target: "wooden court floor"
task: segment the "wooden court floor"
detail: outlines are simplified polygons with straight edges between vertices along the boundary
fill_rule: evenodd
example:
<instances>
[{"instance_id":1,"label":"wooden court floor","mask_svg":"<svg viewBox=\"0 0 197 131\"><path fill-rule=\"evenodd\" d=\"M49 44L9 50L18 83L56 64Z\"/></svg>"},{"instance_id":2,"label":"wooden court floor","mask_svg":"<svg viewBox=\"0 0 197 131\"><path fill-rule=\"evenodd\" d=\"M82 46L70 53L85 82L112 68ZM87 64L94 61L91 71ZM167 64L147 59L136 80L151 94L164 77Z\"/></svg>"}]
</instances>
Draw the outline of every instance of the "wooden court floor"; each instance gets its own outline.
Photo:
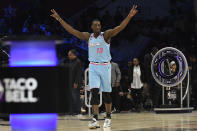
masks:
<instances>
[{"instance_id":1,"label":"wooden court floor","mask_svg":"<svg viewBox=\"0 0 197 131\"><path fill-rule=\"evenodd\" d=\"M101 113L99 119L101 119L100 122L101 128L97 129L94 129L94 131L197 131L197 111L193 111L192 113L187 113L167 114L156 114L153 112L130 113L126 112L117 114L112 114L112 126L111 128L103 129L102 126L104 121L103 119L105 115ZM88 129L88 125L87 116L85 115L79 115L77 116L60 116L58 122L58 126L57 131L90 131L90 129ZM0 121L0 131L11 131L11 129L8 121Z\"/></svg>"}]
</instances>

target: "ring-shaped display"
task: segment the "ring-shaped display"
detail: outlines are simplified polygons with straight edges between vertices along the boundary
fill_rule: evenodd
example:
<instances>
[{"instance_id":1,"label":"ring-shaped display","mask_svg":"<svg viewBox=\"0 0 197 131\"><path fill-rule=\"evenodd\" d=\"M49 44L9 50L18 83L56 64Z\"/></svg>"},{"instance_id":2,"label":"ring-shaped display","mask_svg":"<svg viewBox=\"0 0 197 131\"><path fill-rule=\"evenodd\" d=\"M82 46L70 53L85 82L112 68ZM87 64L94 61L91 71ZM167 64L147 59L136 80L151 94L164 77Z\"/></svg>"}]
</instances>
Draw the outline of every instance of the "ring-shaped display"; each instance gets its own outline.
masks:
<instances>
[{"instance_id":1,"label":"ring-shaped display","mask_svg":"<svg viewBox=\"0 0 197 131\"><path fill-rule=\"evenodd\" d=\"M188 67L187 61L183 53L177 49L172 47L167 47L158 51L154 56L152 60L151 67L151 71L154 78L157 83L163 86L167 87L171 87L176 86L181 83L184 79L187 73Z\"/></svg>"}]
</instances>

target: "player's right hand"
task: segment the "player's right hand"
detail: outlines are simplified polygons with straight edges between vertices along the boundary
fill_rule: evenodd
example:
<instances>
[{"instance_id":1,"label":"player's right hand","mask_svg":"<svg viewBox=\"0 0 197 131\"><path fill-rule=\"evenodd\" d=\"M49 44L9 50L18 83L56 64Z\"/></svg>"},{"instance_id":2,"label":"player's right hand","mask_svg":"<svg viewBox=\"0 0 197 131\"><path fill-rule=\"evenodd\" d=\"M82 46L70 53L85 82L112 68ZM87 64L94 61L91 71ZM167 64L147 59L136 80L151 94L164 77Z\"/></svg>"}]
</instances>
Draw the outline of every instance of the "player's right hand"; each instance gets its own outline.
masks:
<instances>
[{"instance_id":1,"label":"player's right hand","mask_svg":"<svg viewBox=\"0 0 197 131\"><path fill-rule=\"evenodd\" d=\"M57 12L53 9L51 9L52 14L50 16L54 18L55 18L58 22L61 18Z\"/></svg>"}]
</instances>

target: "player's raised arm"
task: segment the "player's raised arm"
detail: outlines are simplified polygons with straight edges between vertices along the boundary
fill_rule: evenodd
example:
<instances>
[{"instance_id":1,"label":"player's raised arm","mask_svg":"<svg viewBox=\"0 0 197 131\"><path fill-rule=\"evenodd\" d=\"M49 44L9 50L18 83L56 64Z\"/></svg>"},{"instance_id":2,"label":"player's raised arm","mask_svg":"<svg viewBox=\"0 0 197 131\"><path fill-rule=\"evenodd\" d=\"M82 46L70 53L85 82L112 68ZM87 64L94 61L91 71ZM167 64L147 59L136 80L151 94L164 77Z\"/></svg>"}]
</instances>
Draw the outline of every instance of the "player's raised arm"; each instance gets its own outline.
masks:
<instances>
[{"instance_id":1,"label":"player's raised arm","mask_svg":"<svg viewBox=\"0 0 197 131\"><path fill-rule=\"evenodd\" d=\"M105 31L104 36L106 40L110 39L110 38L115 36L126 27L129 22L134 15L138 12L137 7L137 5L133 5L132 10L131 8L130 12L126 18L122 21L120 25L115 27L116 28L110 29Z\"/></svg>"},{"instance_id":2,"label":"player's raised arm","mask_svg":"<svg viewBox=\"0 0 197 131\"><path fill-rule=\"evenodd\" d=\"M51 16L56 19L56 20L60 22L60 23L64 28L64 29L73 35L80 39L88 41L90 34L91 33L85 32L81 32L75 29L63 20L53 8L51 11L52 12Z\"/></svg>"}]
</instances>

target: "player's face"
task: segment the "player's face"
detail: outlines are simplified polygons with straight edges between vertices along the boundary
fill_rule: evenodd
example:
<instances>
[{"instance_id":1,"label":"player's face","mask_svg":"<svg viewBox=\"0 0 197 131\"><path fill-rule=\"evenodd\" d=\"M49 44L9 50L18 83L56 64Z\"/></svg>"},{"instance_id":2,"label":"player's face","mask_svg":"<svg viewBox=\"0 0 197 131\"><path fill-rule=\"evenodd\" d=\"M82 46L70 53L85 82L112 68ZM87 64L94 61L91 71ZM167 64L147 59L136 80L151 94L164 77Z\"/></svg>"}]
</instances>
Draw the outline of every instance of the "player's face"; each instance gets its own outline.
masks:
<instances>
[{"instance_id":1,"label":"player's face","mask_svg":"<svg viewBox=\"0 0 197 131\"><path fill-rule=\"evenodd\" d=\"M94 33L99 33L101 30L101 25L100 21L94 21L93 20L92 25L91 27Z\"/></svg>"}]
</instances>

